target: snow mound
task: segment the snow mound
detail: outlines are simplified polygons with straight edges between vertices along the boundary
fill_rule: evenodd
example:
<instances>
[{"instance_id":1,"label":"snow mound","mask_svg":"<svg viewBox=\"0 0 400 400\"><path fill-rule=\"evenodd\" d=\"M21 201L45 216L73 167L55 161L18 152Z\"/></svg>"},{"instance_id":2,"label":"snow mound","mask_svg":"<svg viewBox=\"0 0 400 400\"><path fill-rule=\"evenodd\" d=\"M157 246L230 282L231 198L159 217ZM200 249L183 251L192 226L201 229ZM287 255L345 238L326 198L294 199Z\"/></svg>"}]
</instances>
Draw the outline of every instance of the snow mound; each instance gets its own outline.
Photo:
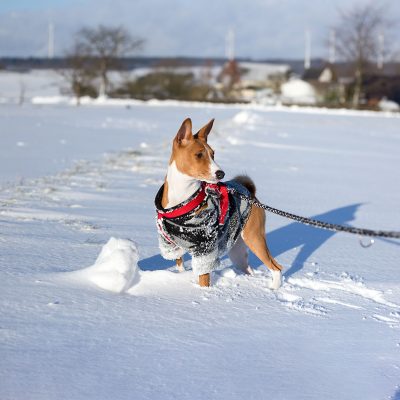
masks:
<instances>
[{"instance_id":1,"label":"snow mound","mask_svg":"<svg viewBox=\"0 0 400 400\"><path fill-rule=\"evenodd\" d=\"M237 275L233 268L227 267L219 271L220 276L233 279L237 277Z\"/></svg>"},{"instance_id":2,"label":"snow mound","mask_svg":"<svg viewBox=\"0 0 400 400\"><path fill-rule=\"evenodd\" d=\"M384 97L384 98L381 99L378 104L379 109L383 111L399 111L400 109L400 105L395 102Z\"/></svg>"},{"instance_id":3,"label":"snow mound","mask_svg":"<svg viewBox=\"0 0 400 400\"><path fill-rule=\"evenodd\" d=\"M282 95L282 100L286 102L292 103L307 104L316 104L316 93L312 85L307 82L300 79L292 79L282 85L281 89Z\"/></svg>"},{"instance_id":4,"label":"snow mound","mask_svg":"<svg viewBox=\"0 0 400 400\"><path fill-rule=\"evenodd\" d=\"M255 124L260 121L260 117L257 115L251 112L245 111L240 111L240 112L236 114L233 118L233 122L236 124L241 125Z\"/></svg>"},{"instance_id":5,"label":"snow mound","mask_svg":"<svg viewBox=\"0 0 400 400\"><path fill-rule=\"evenodd\" d=\"M114 292L119 293L123 292L130 288L136 277L138 277L138 251L135 243L130 240L111 237L107 243L103 247L95 263L91 266L82 270L73 272L73 277L84 281L88 281L103 289Z\"/></svg>"}]
</instances>

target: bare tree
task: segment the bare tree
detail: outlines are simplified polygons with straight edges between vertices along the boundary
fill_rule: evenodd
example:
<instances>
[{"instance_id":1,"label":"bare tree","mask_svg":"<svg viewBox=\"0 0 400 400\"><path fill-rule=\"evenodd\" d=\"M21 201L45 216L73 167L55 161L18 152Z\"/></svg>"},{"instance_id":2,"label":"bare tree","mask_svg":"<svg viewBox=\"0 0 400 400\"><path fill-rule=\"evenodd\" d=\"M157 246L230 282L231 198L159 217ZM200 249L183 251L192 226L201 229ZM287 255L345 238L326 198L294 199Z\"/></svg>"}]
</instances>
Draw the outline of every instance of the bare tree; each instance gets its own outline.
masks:
<instances>
[{"instance_id":1,"label":"bare tree","mask_svg":"<svg viewBox=\"0 0 400 400\"><path fill-rule=\"evenodd\" d=\"M339 55L346 61L352 63L354 70L354 92L352 101L354 108L359 105L362 88L363 79L367 70L373 61L377 59L380 48L380 37L392 26L391 22L387 16L387 9L383 4L377 5L372 3L366 5L358 4L345 11L340 11L340 23L335 27L336 35L336 48Z\"/></svg>"},{"instance_id":2,"label":"bare tree","mask_svg":"<svg viewBox=\"0 0 400 400\"><path fill-rule=\"evenodd\" d=\"M144 42L142 39L133 37L124 27L109 27L100 25L96 28L92 28L86 27L77 32L75 45L86 58L91 59L93 67L96 71L101 80L101 84L106 94L109 88L109 80L108 75L109 71L118 67L118 58L126 56L141 48Z\"/></svg>"},{"instance_id":3,"label":"bare tree","mask_svg":"<svg viewBox=\"0 0 400 400\"><path fill-rule=\"evenodd\" d=\"M96 76L91 59L88 58L81 47L75 43L74 47L67 52L66 57L66 69L60 70L59 72L68 83L72 92L76 98L77 105L79 105L81 97L86 95L95 96L97 93L94 86L94 79Z\"/></svg>"}]
</instances>

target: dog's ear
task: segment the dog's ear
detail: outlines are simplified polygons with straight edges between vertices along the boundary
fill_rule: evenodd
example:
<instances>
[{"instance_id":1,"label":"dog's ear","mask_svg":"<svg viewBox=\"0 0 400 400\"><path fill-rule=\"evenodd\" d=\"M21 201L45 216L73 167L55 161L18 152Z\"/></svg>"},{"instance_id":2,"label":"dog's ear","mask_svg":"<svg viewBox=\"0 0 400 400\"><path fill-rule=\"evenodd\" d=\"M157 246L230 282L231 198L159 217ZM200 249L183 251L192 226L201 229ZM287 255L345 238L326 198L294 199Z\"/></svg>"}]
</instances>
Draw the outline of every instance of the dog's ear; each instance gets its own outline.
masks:
<instances>
[{"instance_id":1,"label":"dog's ear","mask_svg":"<svg viewBox=\"0 0 400 400\"><path fill-rule=\"evenodd\" d=\"M177 133L175 140L176 140L178 144L185 144L190 140L193 138L192 131L192 122L190 118L186 118L183 122L180 128Z\"/></svg>"},{"instance_id":2,"label":"dog's ear","mask_svg":"<svg viewBox=\"0 0 400 400\"><path fill-rule=\"evenodd\" d=\"M212 119L195 134L195 138L199 138L201 140L205 140L203 141L207 142L207 138L212 128L214 121L214 119Z\"/></svg>"}]
</instances>

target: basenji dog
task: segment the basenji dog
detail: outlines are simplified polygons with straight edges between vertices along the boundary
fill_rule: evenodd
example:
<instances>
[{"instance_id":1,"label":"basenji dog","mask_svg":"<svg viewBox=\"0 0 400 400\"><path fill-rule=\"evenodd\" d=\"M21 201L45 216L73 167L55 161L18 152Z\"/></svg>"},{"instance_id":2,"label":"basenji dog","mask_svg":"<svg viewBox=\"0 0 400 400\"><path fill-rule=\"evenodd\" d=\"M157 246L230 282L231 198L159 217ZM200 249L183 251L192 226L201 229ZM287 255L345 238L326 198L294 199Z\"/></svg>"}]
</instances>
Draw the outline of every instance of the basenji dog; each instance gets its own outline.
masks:
<instances>
[{"instance_id":1,"label":"basenji dog","mask_svg":"<svg viewBox=\"0 0 400 400\"><path fill-rule=\"evenodd\" d=\"M214 120L210 121L195 134L192 133L192 120L188 118L183 121L172 143L172 151L164 184L158 192L155 200L160 249L163 257L169 259L175 259L179 272L184 270L183 256L187 251L192 257L192 269L198 277L200 286L210 286L210 273L219 266L219 258L227 252L233 264L247 274L252 274L253 270L248 264L248 247L264 264L272 273L272 289L278 289L281 285L282 277L281 273L282 267L273 257L268 248L265 237L265 211L245 200L245 196L255 198L256 187L248 176L239 176L228 182L221 182L225 174L215 160L215 153L208 143L208 136L212 128ZM235 188L236 195L230 189ZM238 196L241 192L244 196Z\"/></svg>"}]
</instances>

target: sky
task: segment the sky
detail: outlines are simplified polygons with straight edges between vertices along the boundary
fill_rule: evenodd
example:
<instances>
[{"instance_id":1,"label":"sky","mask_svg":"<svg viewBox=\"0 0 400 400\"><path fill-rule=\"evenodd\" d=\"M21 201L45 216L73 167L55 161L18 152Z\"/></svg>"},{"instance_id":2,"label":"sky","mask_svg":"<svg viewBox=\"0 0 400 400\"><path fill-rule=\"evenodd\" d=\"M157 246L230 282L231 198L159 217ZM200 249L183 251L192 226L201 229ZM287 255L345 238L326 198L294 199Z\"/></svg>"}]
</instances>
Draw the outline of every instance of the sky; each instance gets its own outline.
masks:
<instances>
[{"instance_id":1,"label":"sky","mask_svg":"<svg viewBox=\"0 0 400 400\"><path fill-rule=\"evenodd\" d=\"M301 59L304 54L305 30L309 29L311 33L312 57L328 57L327 43L330 28L338 22L339 18L338 10L344 10L356 4L369 4L371 0L206 0L199 1L181 0L0 0L0 56L47 56L47 46L48 26L50 21L54 23L55 45L55 55L63 55L73 42L75 32L83 26L94 26L101 24L112 26L123 25L135 36L145 39L145 44L139 55L148 56L182 56L221 57L225 56L225 39L228 31L232 29L235 33L235 55L255 59L287 58L292 59ZM387 0L383 2L388 8L388 14L395 20L400 20L400 0ZM400 38L400 27L395 35L398 42Z\"/></svg>"}]
</instances>

